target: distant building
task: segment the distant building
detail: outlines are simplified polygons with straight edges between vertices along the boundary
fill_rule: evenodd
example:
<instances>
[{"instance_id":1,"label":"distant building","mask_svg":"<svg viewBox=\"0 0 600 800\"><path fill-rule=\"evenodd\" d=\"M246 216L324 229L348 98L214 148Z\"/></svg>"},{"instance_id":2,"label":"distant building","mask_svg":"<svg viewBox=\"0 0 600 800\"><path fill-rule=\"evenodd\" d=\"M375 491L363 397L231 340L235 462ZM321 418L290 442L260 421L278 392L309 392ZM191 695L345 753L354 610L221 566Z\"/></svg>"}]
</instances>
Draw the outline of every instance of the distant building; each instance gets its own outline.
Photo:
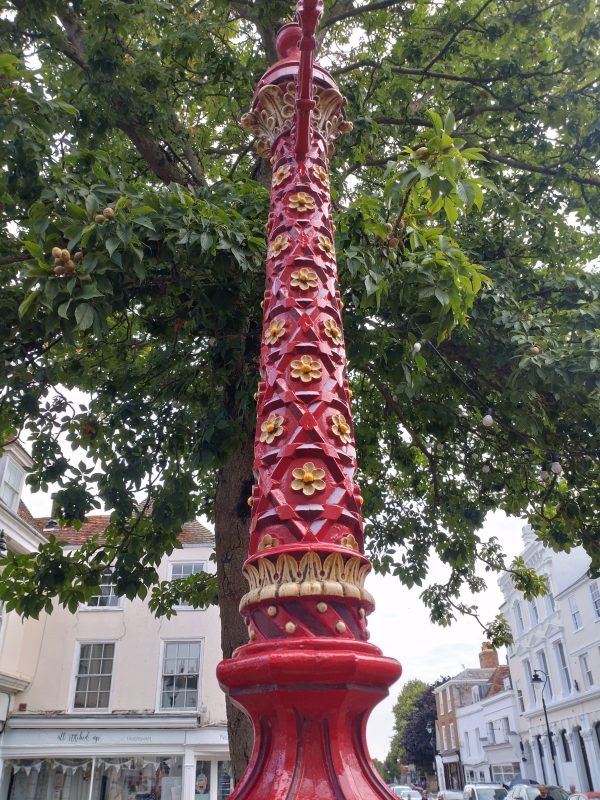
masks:
<instances>
[{"instance_id":1,"label":"distant building","mask_svg":"<svg viewBox=\"0 0 600 800\"><path fill-rule=\"evenodd\" d=\"M162 800L225 800L232 788L224 696L214 674L221 657L219 616L217 607L203 611L181 606L170 620L154 617L145 601L116 597L110 572L106 572L98 594L72 614L56 604L53 614L22 622L15 613L5 615L0 633L0 698L9 694L0 743L0 800L144 800L158 797ZM66 551L79 547L92 533L102 533L109 517L92 515L80 530L58 529L31 517L19 501L20 490L14 472L10 471L10 489L3 495L0 482L0 518L10 549L34 551L44 538L44 526L66 541ZM180 536L182 547L163 559L158 570L161 581L215 569L209 558L214 548L213 534L197 521L185 525ZM17 453L25 469L29 465L21 448ZM0 477L7 474L5 462Z\"/></svg>"},{"instance_id":2,"label":"distant building","mask_svg":"<svg viewBox=\"0 0 600 800\"><path fill-rule=\"evenodd\" d=\"M472 687L471 692L463 695L465 702L457 708L457 720L462 764L465 783L484 782L508 783L521 775L521 756L516 728L514 698L508 665L499 665L497 653L488 643L483 643L480 657L486 659L484 663L496 665L493 672L486 682Z\"/></svg>"},{"instance_id":3,"label":"distant building","mask_svg":"<svg viewBox=\"0 0 600 800\"><path fill-rule=\"evenodd\" d=\"M0 459L0 527L7 551L17 553L34 553L44 539L35 525L35 521L29 516L20 499L26 473L31 466L31 459L23 447L16 441L4 444L4 451ZM26 689L33 678L37 662L35 655L42 629L28 631L17 614L6 612L0 603L0 735L5 726L9 710L16 694Z\"/></svg>"},{"instance_id":4,"label":"distant building","mask_svg":"<svg viewBox=\"0 0 600 800\"><path fill-rule=\"evenodd\" d=\"M465 782L465 773L459 728L458 717L461 709L472 704L475 696L479 697L479 692L485 689L498 671L498 658L496 652L485 642L479 655L480 667L466 669L434 689L436 704L436 740L438 753L436 760L439 787L443 789L461 789ZM475 728L473 728L473 748L470 752L480 754L475 748L480 743L475 738ZM471 763L473 756L469 756L469 769L476 772L476 765ZM478 757L474 760L478 765Z\"/></svg>"},{"instance_id":5,"label":"distant building","mask_svg":"<svg viewBox=\"0 0 600 800\"><path fill-rule=\"evenodd\" d=\"M542 545L527 525L523 530L524 548L522 555L527 566L548 578L550 592L546 596L529 601L515 589L509 573L498 580L505 599L501 609L511 626L514 642L508 649L508 659L514 686L518 731L523 749L522 760L524 775L536 780L568 786L573 784L581 791L600 790L600 581L588 577L589 558L582 548L574 548L568 553L556 553ZM542 705L543 689L552 741L549 741ZM538 684L531 681L536 670L539 677Z\"/></svg>"}]
</instances>

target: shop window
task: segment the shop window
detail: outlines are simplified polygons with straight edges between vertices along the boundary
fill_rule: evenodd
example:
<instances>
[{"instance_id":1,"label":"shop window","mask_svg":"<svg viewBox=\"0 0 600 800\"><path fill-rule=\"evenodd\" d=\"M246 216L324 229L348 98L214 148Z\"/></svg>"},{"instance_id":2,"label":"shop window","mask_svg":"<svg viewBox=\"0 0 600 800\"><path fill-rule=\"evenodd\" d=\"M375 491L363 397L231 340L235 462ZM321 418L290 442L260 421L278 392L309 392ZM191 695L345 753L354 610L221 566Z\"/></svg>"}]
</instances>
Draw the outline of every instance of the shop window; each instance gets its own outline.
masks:
<instances>
[{"instance_id":1,"label":"shop window","mask_svg":"<svg viewBox=\"0 0 600 800\"><path fill-rule=\"evenodd\" d=\"M81 644L76 679L74 701L73 705L74 709L108 709L113 668L114 654L114 643L110 642L93 643Z\"/></svg>"},{"instance_id":2,"label":"shop window","mask_svg":"<svg viewBox=\"0 0 600 800\"><path fill-rule=\"evenodd\" d=\"M113 568L109 567L104 573L99 588L99 594L91 597L87 604L88 607L120 607L120 597L115 594L115 585L112 580Z\"/></svg>"},{"instance_id":3,"label":"shop window","mask_svg":"<svg viewBox=\"0 0 600 800\"><path fill-rule=\"evenodd\" d=\"M166 710L198 709L198 689L201 642L166 642L164 646L163 668L161 682L161 709Z\"/></svg>"},{"instance_id":4,"label":"shop window","mask_svg":"<svg viewBox=\"0 0 600 800\"><path fill-rule=\"evenodd\" d=\"M211 782L211 761L196 761L195 785L194 800L210 800L211 790L210 792Z\"/></svg>"},{"instance_id":5,"label":"shop window","mask_svg":"<svg viewBox=\"0 0 600 800\"><path fill-rule=\"evenodd\" d=\"M171 580L185 579L195 574L206 571L206 562L171 562ZM189 603L182 601L178 603L178 608L192 608Z\"/></svg>"},{"instance_id":6,"label":"shop window","mask_svg":"<svg viewBox=\"0 0 600 800\"><path fill-rule=\"evenodd\" d=\"M565 762L572 762L572 758L570 746L567 737L567 733L565 729L560 730L560 737L563 749Z\"/></svg>"},{"instance_id":7,"label":"shop window","mask_svg":"<svg viewBox=\"0 0 600 800\"><path fill-rule=\"evenodd\" d=\"M230 761L218 761L217 780L217 800L227 800L233 789L233 773L231 763Z\"/></svg>"}]
</instances>

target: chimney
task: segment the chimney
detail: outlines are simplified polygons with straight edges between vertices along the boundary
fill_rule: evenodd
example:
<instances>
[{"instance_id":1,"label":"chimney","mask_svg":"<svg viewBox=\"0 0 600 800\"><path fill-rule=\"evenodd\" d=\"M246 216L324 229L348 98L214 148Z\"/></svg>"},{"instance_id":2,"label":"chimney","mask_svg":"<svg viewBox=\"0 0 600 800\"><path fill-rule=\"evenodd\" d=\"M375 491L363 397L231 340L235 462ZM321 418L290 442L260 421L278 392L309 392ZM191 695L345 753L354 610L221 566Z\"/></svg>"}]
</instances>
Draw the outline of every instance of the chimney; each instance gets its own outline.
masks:
<instances>
[{"instance_id":1,"label":"chimney","mask_svg":"<svg viewBox=\"0 0 600 800\"><path fill-rule=\"evenodd\" d=\"M480 666L482 669L489 668L495 668L499 666L499 661L497 652L489 642L483 642L481 651L479 657Z\"/></svg>"}]
</instances>

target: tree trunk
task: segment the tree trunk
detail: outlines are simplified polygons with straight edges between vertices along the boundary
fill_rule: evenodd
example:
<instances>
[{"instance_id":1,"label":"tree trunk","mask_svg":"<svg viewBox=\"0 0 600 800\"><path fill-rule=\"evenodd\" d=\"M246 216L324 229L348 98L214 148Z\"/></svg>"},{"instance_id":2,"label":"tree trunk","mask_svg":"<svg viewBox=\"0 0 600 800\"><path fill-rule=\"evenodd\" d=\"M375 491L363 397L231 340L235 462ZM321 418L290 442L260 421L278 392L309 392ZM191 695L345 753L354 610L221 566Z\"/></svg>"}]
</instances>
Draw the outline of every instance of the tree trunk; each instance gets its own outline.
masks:
<instances>
[{"instance_id":1,"label":"tree trunk","mask_svg":"<svg viewBox=\"0 0 600 800\"><path fill-rule=\"evenodd\" d=\"M235 649L248 641L247 629L239 612L239 603L243 594L247 591L247 582L241 571L248 552L250 512L247 502L252 487L253 437L249 434L245 442L227 460L220 473L215 502L215 529L218 591L221 622L221 643L224 658L230 658ZM227 711L229 746L235 782L239 781L251 755L253 740L252 725L244 713L232 705L227 698Z\"/></svg>"}]
</instances>

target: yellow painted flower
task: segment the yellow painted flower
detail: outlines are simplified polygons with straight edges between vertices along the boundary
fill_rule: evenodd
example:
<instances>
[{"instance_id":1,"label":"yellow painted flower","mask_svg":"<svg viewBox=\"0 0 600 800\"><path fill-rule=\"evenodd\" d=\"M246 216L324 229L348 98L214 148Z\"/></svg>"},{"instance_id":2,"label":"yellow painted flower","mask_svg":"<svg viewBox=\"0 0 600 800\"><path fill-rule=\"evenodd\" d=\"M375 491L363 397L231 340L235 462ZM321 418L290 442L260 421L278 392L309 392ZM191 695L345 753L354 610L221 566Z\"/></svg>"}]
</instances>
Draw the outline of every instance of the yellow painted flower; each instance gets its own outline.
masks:
<instances>
[{"instance_id":1,"label":"yellow painted flower","mask_svg":"<svg viewBox=\"0 0 600 800\"><path fill-rule=\"evenodd\" d=\"M334 247L333 243L330 238L324 235L318 235L318 245L319 249L327 255L333 257L334 253Z\"/></svg>"},{"instance_id":2,"label":"yellow painted flower","mask_svg":"<svg viewBox=\"0 0 600 800\"><path fill-rule=\"evenodd\" d=\"M286 180L290 176L291 172L291 167L288 163L281 166L273 173L272 184L274 187L278 186Z\"/></svg>"},{"instance_id":3,"label":"yellow painted flower","mask_svg":"<svg viewBox=\"0 0 600 800\"><path fill-rule=\"evenodd\" d=\"M349 548L357 551L359 550L358 543L353 534L349 534L341 538L340 542L341 546Z\"/></svg>"},{"instance_id":4,"label":"yellow painted flower","mask_svg":"<svg viewBox=\"0 0 600 800\"><path fill-rule=\"evenodd\" d=\"M297 468L292 471L293 478L292 487L295 490L300 490L306 495L312 495L316 491L320 491L324 489L326 484L322 479L325 475L325 471L315 467L314 462L305 462L301 468Z\"/></svg>"},{"instance_id":5,"label":"yellow painted flower","mask_svg":"<svg viewBox=\"0 0 600 800\"><path fill-rule=\"evenodd\" d=\"M329 319L324 322L324 329L325 333L334 343L338 345L342 344L342 333L340 329L334 320Z\"/></svg>"},{"instance_id":6,"label":"yellow painted flower","mask_svg":"<svg viewBox=\"0 0 600 800\"><path fill-rule=\"evenodd\" d=\"M319 165L314 167L313 172L314 176L325 185L328 185L329 177L327 172L324 168Z\"/></svg>"},{"instance_id":7,"label":"yellow painted flower","mask_svg":"<svg viewBox=\"0 0 600 800\"><path fill-rule=\"evenodd\" d=\"M289 197L289 207L300 212L304 212L315 208L315 201L311 196L304 192L299 192Z\"/></svg>"},{"instance_id":8,"label":"yellow painted flower","mask_svg":"<svg viewBox=\"0 0 600 800\"><path fill-rule=\"evenodd\" d=\"M265 534L259 543L257 549L259 551L270 548L275 547L279 544L278 540L269 534Z\"/></svg>"},{"instance_id":9,"label":"yellow painted flower","mask_svg":"<svg viewBox=\"0 0 600 800\"><path fill-rule=\"evenodd\" d=\"M309 382L314 379L319 379L321 376L321 364L309 355L304 355L298 360L291 361L291 374L293 378L300 378L304 382Z\"/></svg>"},{"instance_id":10,"label":"yellow painted flower","mask_svg":"<svg viewBox=\"0 0 600 800\"><path fill-rule=\"evenodd\" d=\"M276 344L279 339L285 335L285 320L273 320L266 329L265 340L267 344Z\"/></svg>"},{"instance_id":11,"label":"yellow painted flower","mask_svg":"<svg viewBox=\"0 0 600 800\"><path fill-rule=\"evenodd\" d=\"M340 438L343 443L351 443L351 433L349 425L342 414L336 414L331 417L332 427L332 431L334 435Z\"/></svg>"},{"instance_id":12,"label":"yellow painted flower","mask_svg":"<svg viewBox=\"0 0 600 800\"><path fill-rule=\"evenodd\" d=\"M318 283L316 271L310 269L302 268L291 273L291 286L297 286L304 290L317 287Z\"/></svg>"},{"instance_id":13,"label":"yellow painted flower","mask_svg":"<svg viewBox=\"0 0 600 800\"><path fill-rule=\"evenodd\" d=\"M283 424L284 420L283 416L272 414L262 423L261 428L260 441L269 444L271 444L276 437L282 435L283 431Z\"/></svg>"},{"instance_id":14,"label":"yellow painted flower","mask_svg":"<svg viewBox=\"0 0 600 800\"><path fill-rule=\"evenodd\" d=\"M269 253L269 257L276 257L280 255L283 251L287 249L290 243L289 237L285 234L277 235L271 245Z\"/></svg>"}]
</instances>

